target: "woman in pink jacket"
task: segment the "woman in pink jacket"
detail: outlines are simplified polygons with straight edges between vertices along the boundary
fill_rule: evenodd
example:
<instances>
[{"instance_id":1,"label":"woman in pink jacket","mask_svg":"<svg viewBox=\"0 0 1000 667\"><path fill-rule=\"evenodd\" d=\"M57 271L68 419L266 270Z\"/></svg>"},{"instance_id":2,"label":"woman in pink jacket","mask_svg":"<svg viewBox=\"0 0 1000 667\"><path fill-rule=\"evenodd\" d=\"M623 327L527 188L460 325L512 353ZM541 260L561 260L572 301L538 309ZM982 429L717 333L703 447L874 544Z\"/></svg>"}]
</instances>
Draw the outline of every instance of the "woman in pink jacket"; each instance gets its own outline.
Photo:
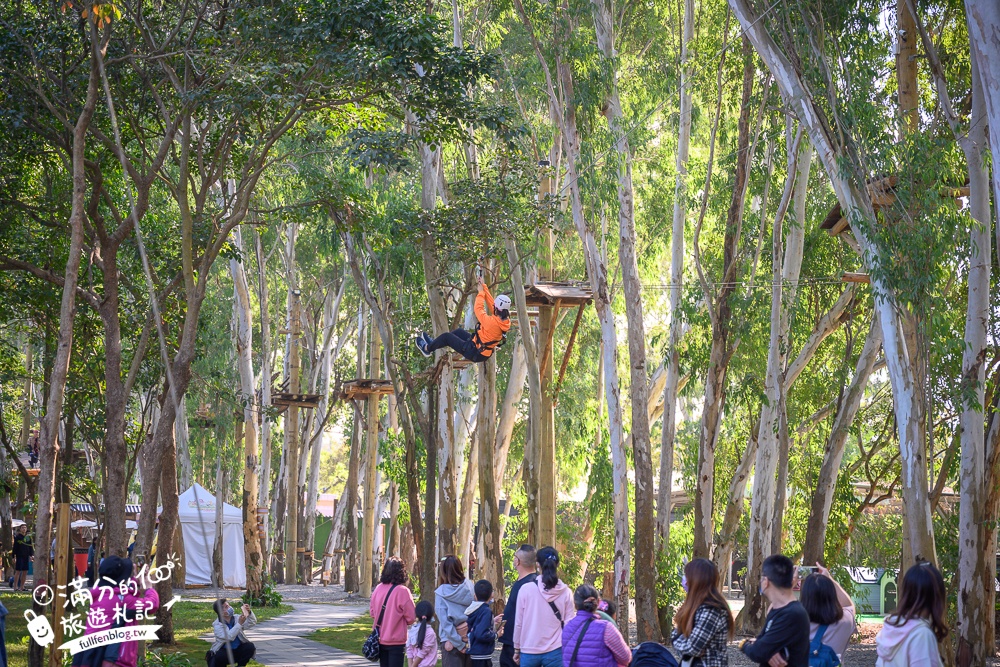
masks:
<instances>
[{"instance_id":1,"label":"woman in pink jacket","mask_svg":"<svg viewBox=\"0 0 1000 667\"><path fill-rule=\"evenodd\" d=\"M404 561L396 557L389 557L386 561L381 574L380 582L373 591L370 602L370 614L373 620L373 628L378 625L380 646L379 661L380 667L404 667L405 657L405 648L409 626L413 623L416 617L412 594L407 586L408 576ZM381 625L377 623L383 614Z\"/></svg>"},{"instance_id":2,"label":"woman in pink jacket","mask_svg":"<svg viewBox=\"0 0 1000 667\"><path fill-rule=\"evenodd\" d=\"M91 590L92 600L88 614L85 635L89 635L113 629L132 628L142 621L153 616L159 607L159 597L144 576L134 579L134 567L131 560L110 555L100 563L98 584ZM72 663L73 667L137 667L138 641L130 640L90 648L75 654Z\"/></svg>"},{"instance_id":3,"label":"woman in pink jacket","mask_svg":"<svg viewBox=\"0 0 1000 667\"><path fill-rule=\"evenodd\" d=\"M513 638L514 646L514 660L522 667L562 667L562 640L564 624L577 615L572 594L566 584L559 580L557 571L559 560L558 552L552 547L545 547L536 552L536 560L542 575L533 583L524 584L518 594Z\"/></svg>"}]
</instances>

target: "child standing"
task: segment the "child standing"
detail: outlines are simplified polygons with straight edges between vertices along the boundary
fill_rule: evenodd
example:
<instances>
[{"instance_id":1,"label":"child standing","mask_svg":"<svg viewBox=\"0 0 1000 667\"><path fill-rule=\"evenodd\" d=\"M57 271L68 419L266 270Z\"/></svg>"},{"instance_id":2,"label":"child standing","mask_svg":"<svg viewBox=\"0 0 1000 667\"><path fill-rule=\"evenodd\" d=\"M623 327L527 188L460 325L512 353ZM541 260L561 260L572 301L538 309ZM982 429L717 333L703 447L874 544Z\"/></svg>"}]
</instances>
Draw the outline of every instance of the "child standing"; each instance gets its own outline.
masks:
<instances>
[{"instance_id":1,"label":"child standing","mask_svg":"<svg viewBox=\"0 0 1000 667\"><path fill-rule=\"evenodd\" d=\"M433 628L429 624L434 617L434 607L429 601L420 601L416 606L415 610L416 622L409 628L406 643L406 653L409 667L434 667L437 662L437 639Z\"/></svg>"},{"instance_id":2,"label":"child standing","mask_svg":"<svg viewBox=\"0 0 1000 667\"><path fill-rule=\"evenodd\" d=\"M469 654L472 667L492 667L492 659L497 639L497 626L502 622L502 616L494 617L489 604L493 593L493 585L487 580L481 580L476 583L474 588L476 600L466 610L467 622L469 630Z\"/></svg>"}]
</instances>

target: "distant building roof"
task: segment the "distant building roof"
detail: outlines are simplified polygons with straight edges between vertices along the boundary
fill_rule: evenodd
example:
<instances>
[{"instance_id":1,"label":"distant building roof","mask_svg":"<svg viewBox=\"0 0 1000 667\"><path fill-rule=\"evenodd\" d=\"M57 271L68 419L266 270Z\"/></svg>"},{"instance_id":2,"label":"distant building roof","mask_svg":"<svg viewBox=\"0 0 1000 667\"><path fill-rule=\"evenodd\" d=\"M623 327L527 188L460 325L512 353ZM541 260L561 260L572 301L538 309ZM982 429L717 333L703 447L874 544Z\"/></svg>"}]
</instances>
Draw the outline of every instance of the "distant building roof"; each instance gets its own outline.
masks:
<instances>
[{"instance_id":1,"label":"distant building roof","mask_svg":"<svg viewBox=\"0 0 1000 667\"><path fill-rule=\"evenodd\" d=\"M94 514L95 510L93 505L89 503L73 503L71 506L71 511ZM141 510L141 505L135 504L126 504L126 514L139 514ZM105 511L105 507L101 505L98 511L103 512Z\"/></svg>"}]
</instances>

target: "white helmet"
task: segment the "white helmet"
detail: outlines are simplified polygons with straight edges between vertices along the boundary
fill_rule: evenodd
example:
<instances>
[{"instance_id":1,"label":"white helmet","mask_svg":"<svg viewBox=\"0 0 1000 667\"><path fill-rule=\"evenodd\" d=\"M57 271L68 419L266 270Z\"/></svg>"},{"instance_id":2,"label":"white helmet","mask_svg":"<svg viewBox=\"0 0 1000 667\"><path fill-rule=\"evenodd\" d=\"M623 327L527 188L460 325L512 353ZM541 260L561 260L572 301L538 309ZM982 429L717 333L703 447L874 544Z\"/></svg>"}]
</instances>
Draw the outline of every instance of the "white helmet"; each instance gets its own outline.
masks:
<instances>
[{"instance_id":1,"label":"white helmet","mask_svg":"<svg viewBox=\"0 0 1000 667\"><path fill-rule=\"evenodd\" d=\"M502 311L509 310L511 305L511 300L507 295L501 294L495 298L494 305L494 309L497 311Z\"/></svg>"}]
</instances>

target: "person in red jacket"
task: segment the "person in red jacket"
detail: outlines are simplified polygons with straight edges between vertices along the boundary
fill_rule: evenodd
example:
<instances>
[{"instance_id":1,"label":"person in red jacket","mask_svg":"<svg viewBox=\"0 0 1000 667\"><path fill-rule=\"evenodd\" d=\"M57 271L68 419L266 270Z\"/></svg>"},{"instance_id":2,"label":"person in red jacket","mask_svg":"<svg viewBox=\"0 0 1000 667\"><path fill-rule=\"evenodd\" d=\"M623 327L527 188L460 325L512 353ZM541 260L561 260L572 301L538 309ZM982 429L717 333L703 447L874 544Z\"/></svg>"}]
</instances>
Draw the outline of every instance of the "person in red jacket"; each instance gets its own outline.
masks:
<instances>
[{"instance_id":1,"label":"person in red jacket","mask_svg":"<svg viewBox=\"0 0 1000 667\"><path fill-rule=\"evenodd\" d=\"M496 347L502 344L511 325L510 314L511 299L506 295L502 294L494 298L480 276L477 276L479 290L475 301L474 312L479 323L473 333L461 328L444 333L432 340L426 332L417 337L416 344L421 353L429 357L437 350L444 347L450 347L461 354L467 359L476 363L485 361L491 357Z\"/></svg>"}]
</instances>

